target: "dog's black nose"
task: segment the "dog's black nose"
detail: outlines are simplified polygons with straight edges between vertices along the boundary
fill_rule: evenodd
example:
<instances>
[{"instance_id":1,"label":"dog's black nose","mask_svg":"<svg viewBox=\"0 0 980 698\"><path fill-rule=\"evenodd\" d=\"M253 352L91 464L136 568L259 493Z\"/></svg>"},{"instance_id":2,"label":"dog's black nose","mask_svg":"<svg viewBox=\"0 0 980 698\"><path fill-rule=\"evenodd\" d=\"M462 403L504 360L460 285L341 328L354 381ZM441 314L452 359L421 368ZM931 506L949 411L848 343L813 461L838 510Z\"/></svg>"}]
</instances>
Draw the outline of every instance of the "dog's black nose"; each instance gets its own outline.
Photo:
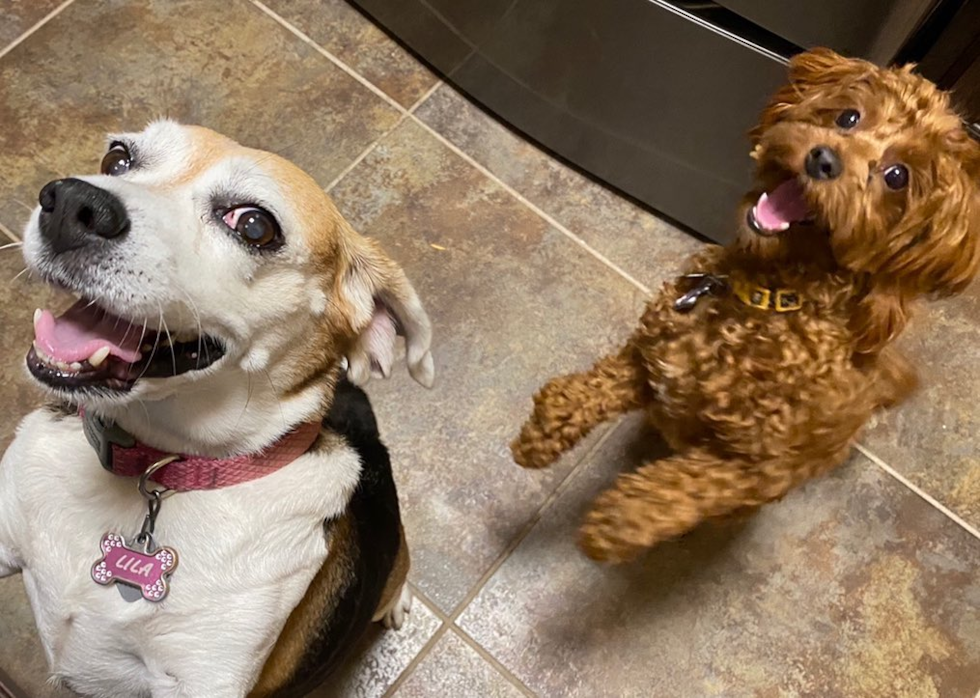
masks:
<instances>
[{"instance_id":1,"label":"dog's black nose","mask_svg":"<svg viewBox=\"0 0 980 698\"><path fill-rule=\"evenodd\" d=\"M829 180L837 178L841 173L843 168L838 154L831 148L827 146L819 146L812 149L808 154L805 161L805 168L807 173L811 178L819 180Z\"/></svg>"},{"instance_id":2,"label":"dog's black nose","mask_svg":"<svg viewBox=\"0 0 980 698\"><path fill-rule=\"evenodd\" d=\"M83 246L95 237L108 240L124 235L131 226L126 209L120 200L110 192L78 179L71 178L52 181L43 187L38 198L41 209L39 224L41 232L55 253L60 253Z\"/></svg>"}]
</instances>

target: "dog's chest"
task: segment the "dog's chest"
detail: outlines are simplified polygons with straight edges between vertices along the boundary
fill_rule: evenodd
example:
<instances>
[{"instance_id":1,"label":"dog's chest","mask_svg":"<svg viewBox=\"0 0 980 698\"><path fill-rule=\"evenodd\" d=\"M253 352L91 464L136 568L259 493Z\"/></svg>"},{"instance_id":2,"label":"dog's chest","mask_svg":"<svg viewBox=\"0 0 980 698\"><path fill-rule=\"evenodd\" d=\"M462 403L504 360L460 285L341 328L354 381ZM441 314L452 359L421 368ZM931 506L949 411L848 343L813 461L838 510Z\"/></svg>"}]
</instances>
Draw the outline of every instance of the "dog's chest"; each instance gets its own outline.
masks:
<instances>
[{"instance_id":1,"label":"dog's chest","mask_svg":"<svg viewBox=\"0 0 980 698\"><path fill-rule=\"evenodd\" d=\"M90 576L93 563L101 557L99 541L107 531L134 537L147 510L134 482L104 472L84 440L77 420L54 421L37 413L28 417L3 466L16 468L15 480L23 526L19 543L25 559L24 579L52 670L83 692L106 695L137 695L148 692L162 693L178 685L207 685L215 694L243 694L257 674L290 611L295 607L328 553L321 522L342 512L357 481L360 465L354 452L341 448L325 456L304 456L272 475L234 487L213 491L178 493L164 501L156 526L156 542L176 549L179 559L166 600L160 603L125 601L116 588L97 585Z\"/></svg>"},{"instance_id":2,"label":"dog's chest","mask_svg":"<svg viewBox=\"0 0 980 698\"><path fill-rule=\"evenodd\" d=\"M849 335L844 314L828 310L824 312L775 313L746 307L730 294L702 297L690 312L679 312L673 304L682 291L676 288L669 289L649 307L643 319L643 330L637 338L651 386L656 394L658 410L666 416L677 414L686 417L715 408L721 412L729 411L732 400L741 400L748 405L769 397L787 394L850 370Z\"/></svg>"}]
</instances>

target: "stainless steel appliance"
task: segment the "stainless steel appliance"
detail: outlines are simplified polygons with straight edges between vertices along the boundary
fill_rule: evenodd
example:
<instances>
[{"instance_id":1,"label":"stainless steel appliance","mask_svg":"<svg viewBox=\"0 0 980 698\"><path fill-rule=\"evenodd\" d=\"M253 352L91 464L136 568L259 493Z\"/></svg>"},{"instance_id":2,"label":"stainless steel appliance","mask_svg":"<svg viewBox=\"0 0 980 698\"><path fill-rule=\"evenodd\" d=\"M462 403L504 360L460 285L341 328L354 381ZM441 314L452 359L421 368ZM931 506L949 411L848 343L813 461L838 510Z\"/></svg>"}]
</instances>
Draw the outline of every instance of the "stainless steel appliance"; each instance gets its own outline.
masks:
<instances>
[{"instance_id":1,"label":"stainless steel appliance","mask_svg":"<svg viewBox=\"0 0 980 698\"><path fill-rule=\"evenodd\" d=\"M735 205L749 185L750 164L745 133L755 121L769 94L785 79L785 60L800 49L819 44L881 62L891 61L920 31L966 0L696 0L669 2L662 0L351 0L460 88L499 117L571 163L711 239L725 240L731 230Z\"/></svg>"}]
</instances>

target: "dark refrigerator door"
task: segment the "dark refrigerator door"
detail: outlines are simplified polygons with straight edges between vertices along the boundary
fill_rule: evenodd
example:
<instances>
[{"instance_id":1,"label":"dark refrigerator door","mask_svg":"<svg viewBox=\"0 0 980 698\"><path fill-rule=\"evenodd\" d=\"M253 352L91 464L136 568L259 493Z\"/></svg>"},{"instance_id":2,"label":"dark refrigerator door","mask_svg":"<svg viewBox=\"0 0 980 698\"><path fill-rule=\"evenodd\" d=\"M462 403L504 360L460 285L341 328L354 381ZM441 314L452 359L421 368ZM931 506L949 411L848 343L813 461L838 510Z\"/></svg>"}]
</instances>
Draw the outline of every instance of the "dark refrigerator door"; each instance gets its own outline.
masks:
<instances>
[{"instance_id":1,"label":"dark refrigerator door","mask_svg":"<svg viewBox=\"0 0 980 698\"><path fill-rule=\"evenodd\" d=\"M726 34L665 3L632 0L356 0L361 7L443 72L458 86L509 123L577 165L702 234L720 241L730 237L737 203L750 184L747 133L768 97L786 76L779 57Z\"/></svg>"},{"instance_id":2,"label":"dark refrigerator door","mask_svg":"<svg viewBox=\"0 0 980 698\"><path fill-rule=\"evenodd\" d=\"M936 0L716 0L718 4L801 47L828 46L844 54L863 57L882 63L890 62L919 23L936 3Z\"/></svg>"}]
</instances>

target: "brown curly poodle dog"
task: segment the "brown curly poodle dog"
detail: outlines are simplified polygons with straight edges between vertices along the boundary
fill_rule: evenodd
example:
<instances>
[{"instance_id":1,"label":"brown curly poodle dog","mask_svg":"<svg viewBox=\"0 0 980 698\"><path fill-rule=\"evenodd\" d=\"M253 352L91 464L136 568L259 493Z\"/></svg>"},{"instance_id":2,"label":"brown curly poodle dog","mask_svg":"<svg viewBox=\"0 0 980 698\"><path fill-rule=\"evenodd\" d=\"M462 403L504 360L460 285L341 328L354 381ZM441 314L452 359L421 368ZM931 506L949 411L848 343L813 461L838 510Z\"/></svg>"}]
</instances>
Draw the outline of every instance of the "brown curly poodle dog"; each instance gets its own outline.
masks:
<instances>
[{"instance_id":1,"label":"brown curly poodle dog","mask_svg":"<svg viewBox=\"0 0 980 698\"><path fill-rule=\"evenodd\" d=\"M644 409L676 454L624 475L596 501L581 530L581 545L591 558L615 562L629 560L658 542L684 534L702 521L740 515L783 496L791 488L844 462L873 410L902 401L917 384L913 368L889 345L904 328L914 298L959 293L975 275L980 257L980 146L971 140L944 93L909 69L884 69L819 48L792 59L789 84L776 93L751 136L758 188L745 198L737 241L726 247L709 247L689 261L688 275L667 284L649 304L629 343L585 372L554 378L536 394L534 412L511 447L517 463L530 468L544 468L600 423L629 410Z\"/></svg>"}]
</instances>

